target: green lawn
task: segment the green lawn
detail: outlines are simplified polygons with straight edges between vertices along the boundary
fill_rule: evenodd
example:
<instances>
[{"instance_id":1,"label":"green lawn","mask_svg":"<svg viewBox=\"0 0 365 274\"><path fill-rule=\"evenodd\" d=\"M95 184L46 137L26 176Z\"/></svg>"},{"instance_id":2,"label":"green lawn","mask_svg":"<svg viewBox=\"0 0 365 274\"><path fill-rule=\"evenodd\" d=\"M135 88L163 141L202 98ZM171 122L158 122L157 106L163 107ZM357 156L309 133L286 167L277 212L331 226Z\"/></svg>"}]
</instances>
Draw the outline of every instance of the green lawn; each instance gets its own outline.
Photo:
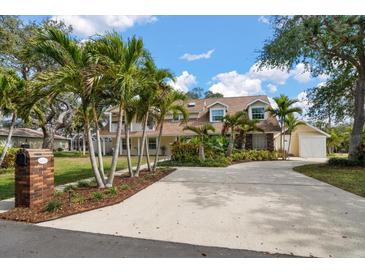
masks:
<instances>
[{"instance_id":1,"label":"green lawn","mask_svg":"<svg viewBox=\"0 0 365 274\"><path fill-rule=\"evenodd\" d=\"M332 185L355 194L365 197L365 168L359 167L333 167L326 164L312 164L308 165L300 166L294 168L295 171L299 172Z\"/></svg>"},{"instance_id":2,"label":"green lawn","mask_svg":"<svg viewBox=\"0 0 365 274\"><path fill-rule=\"evenodd\" d=\"M59 185L91 177L93 176L89 159L88 157L66 157L64 155L60 157L55 157L55 185ZM14 170L10 170L6 172L2 170L0 174L0 200L8 198L14 196ZM127 168L127 163L125 157L120 157L118 163L117 168L118 170L122 169ZM111 163L111 156L105 156L104 159L104 165L106 170L109 170ZM137 157L132 157L132 164L135 165L137 161Z\"/></svg>"}]
</instances>

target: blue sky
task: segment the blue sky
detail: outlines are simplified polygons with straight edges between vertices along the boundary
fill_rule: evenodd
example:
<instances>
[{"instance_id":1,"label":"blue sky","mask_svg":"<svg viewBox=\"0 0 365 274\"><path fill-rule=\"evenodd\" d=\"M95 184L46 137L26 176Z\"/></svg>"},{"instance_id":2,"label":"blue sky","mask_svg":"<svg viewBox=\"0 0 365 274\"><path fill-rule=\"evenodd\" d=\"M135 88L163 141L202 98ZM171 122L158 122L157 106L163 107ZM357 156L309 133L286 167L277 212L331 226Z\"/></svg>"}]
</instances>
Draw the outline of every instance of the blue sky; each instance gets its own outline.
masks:
<instances>
[{"instance_id":1,"label":"blue sky","mask_svg":"<svg viewBox=\"0 0 365 274\"><path fill-rule=\"evenodd\" d=\"M211 90L222 93L226 96L234 96L264 94L273 97L283 93L302 100L305 107L305 90L318 84L326 78L314 79L304 70L302 63L289 72L266 68L258 72L255 66L258 55L258 51L262 48L264 41L272 36L272 30L267 17L261 16L57 16L56 19L65 21L65 23L73 25L74 31L78 38L83 39L95 33L100 33L114 29L120 32L126 38L135 35L142 37L146 46L152 54L158 66L171 69L175 73L177 80L174 86L179 89L186 91L196 87L201 87L205 90ZM39 21L50 16L23 16L22 19Z\"/></svg>"}]
</instances>

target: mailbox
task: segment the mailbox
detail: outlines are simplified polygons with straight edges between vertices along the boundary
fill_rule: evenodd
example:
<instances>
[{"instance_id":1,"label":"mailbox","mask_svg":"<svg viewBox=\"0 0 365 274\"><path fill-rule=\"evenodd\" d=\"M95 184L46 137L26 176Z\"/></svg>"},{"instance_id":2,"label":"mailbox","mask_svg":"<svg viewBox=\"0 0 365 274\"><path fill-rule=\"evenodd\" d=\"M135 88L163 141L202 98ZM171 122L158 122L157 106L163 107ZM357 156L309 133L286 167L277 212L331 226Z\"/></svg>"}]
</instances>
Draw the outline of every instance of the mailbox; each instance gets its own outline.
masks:
<instances>
[{"instance_id":1,"label":"mailbox","mask_svg":"<svg viewBox=\"0 0 365 274\"><path fill-rule=\"evenodd\" d=\"M44 204L52 199L54 192L54 164L53 151L46 149L32 149L22 148L17 152L15 162L15 207L31 207Z\"/></svg>"}]
</instances>

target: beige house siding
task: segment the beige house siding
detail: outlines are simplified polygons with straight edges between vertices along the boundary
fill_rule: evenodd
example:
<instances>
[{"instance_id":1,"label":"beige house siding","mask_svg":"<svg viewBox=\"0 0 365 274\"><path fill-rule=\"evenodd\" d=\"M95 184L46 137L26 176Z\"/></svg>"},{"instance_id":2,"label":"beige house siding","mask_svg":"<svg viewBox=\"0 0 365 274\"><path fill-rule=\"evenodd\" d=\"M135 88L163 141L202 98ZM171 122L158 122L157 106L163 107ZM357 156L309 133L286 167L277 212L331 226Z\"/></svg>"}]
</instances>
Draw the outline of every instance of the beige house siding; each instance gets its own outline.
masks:
<instances>
[{"instance_id":1,"label":"beige house siding","mask_svg":"<svg viewBox=\"0 0 365 274\"><path fill-rule=\"evenodd\" d=\"M42 138L29 138L13 136L11 141L11 145L14 147L20 147L22 143L23 144L26 143L30 145L30 148L34 149L38 149L42 148L43 140ZM54 143L54 149L56 150L60 148L64 150L68 150L69 148L69 144L68 140L55 140ZM6 137L2 136L0 136L0 143L2 143L6 141Z\"/></svg>"}]
</instances>

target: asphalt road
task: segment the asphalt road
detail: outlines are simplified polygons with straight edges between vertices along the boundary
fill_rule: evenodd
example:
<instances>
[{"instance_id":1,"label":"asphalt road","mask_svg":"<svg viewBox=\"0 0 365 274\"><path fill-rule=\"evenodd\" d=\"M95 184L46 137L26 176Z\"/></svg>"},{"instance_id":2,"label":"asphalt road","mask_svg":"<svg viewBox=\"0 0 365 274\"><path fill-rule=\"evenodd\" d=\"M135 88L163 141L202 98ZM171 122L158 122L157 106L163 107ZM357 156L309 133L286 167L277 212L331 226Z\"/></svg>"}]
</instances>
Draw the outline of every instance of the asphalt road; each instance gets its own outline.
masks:
<instances>
[{"instance_id":1,"label":"asphalt road","mask_svg":"<svg viewBox=\"0 0 365 274\"><path fill-rule=\"evenodd\" d=\"M173 258L220 257L247 258L292 257L287 255L275 254L245 250L238 250L225 248L211 247L152 240L148 240L125 237L74 231L43 227L27 224L0 220L0 257L18 257L31 257L52 258L56 257L79 258L85 257L136 258Z\"/></svg>"}]
</instances>

